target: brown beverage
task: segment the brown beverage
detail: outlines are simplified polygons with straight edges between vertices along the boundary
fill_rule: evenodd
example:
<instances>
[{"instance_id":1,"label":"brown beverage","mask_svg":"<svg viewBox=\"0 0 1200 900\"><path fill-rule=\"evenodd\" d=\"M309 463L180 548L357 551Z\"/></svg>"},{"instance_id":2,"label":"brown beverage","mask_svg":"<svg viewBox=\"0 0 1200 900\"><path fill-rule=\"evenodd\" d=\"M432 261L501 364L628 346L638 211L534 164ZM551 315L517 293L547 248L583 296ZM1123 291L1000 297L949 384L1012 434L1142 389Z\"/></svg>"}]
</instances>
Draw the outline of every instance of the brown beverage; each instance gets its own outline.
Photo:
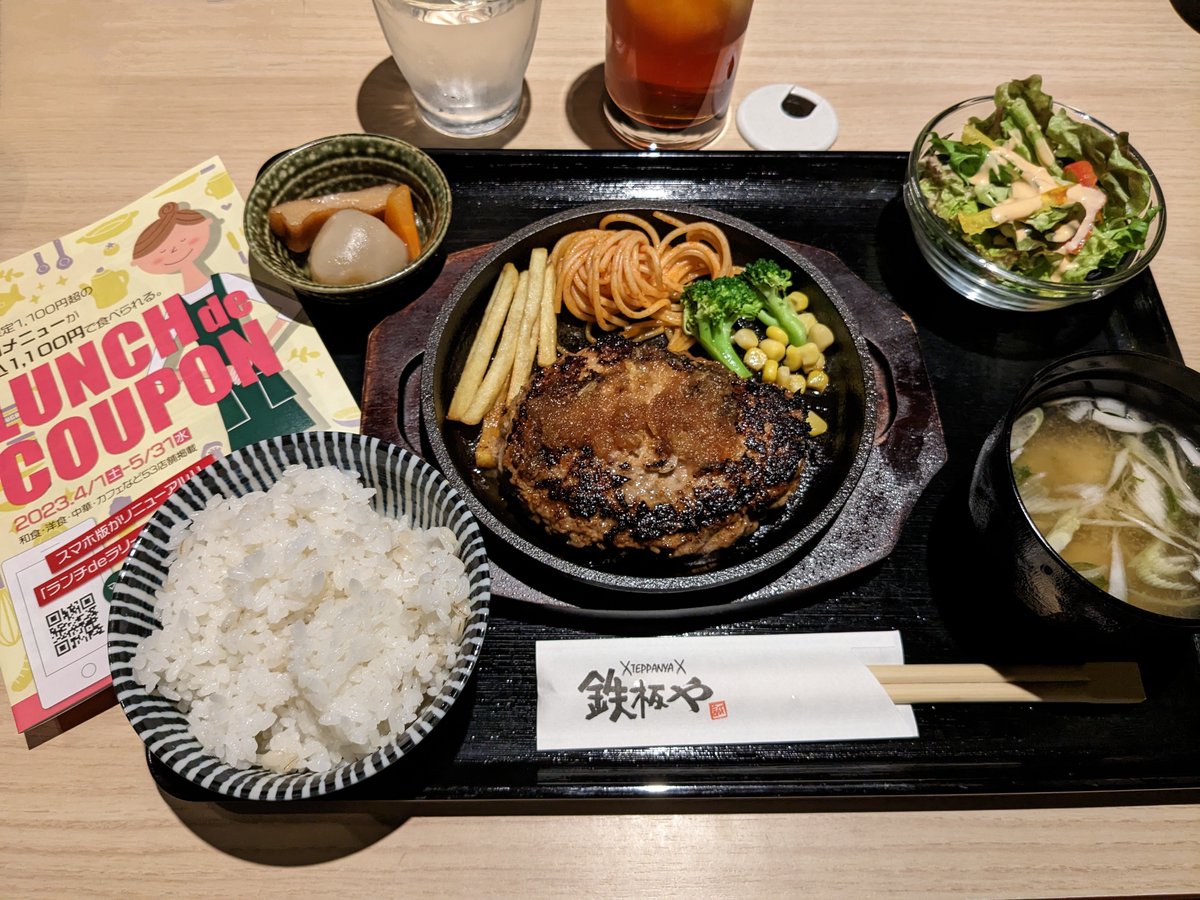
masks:
<instances>
[{"instance_id":1,"label":"brown beverage","mask_svg":"<svg viewBox=\"0 0 1200 900\"><path fill-rule=\"evenodd\" d=\"M607 0L608 29L605 74L607 91L610 99L609 118L618 134L630 142L644 146L652 142L664 146L697 146L718 135L729 107L737 64L753 0Z\"/></svg>"}]
</instances>

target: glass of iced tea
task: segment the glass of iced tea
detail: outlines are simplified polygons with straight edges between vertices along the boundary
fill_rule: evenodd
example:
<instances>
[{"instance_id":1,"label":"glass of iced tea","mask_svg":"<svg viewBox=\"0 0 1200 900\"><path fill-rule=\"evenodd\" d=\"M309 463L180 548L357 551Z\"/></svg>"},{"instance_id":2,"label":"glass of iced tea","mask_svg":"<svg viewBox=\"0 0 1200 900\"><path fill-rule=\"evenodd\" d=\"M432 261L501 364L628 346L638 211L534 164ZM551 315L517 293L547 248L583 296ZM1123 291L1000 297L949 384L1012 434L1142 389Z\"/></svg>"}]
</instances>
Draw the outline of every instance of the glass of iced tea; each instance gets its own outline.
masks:
<instances>
[{"instance_id":1,"label":"glass of iced tea","mask_svg":"<svg viewBox=\"0 0 1200 900\"><path fill-rule=\"evenodd\" d=\"M742 44L753 0L607 0L606 90L605 113L612 128L621 139L640 149L689 149L703 146L718 136L724 128Z\"/></svg>"}]
</instances>

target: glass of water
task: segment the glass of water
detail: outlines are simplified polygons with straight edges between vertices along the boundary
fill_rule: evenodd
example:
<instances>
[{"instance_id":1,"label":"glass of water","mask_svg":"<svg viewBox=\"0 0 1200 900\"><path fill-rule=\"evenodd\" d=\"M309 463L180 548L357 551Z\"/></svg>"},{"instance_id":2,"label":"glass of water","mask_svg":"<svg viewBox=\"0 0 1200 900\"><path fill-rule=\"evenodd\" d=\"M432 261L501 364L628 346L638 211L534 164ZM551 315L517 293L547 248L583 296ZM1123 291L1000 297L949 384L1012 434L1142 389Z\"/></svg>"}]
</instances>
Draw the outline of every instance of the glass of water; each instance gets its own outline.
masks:
<instances>
[{"instance_id":1,"label":"glass of water","mask_svg":"<svg viewBox=\"0 0 1200 900\"><path fill-rule=\"evenodd\" d=\"M524 75L535 40L541 0L374 0L377 15L395 60L410 87L424 121L439 132L455 137L474 137L494 133L509 124L518 114Z\"/></svg>"}]
</instances>

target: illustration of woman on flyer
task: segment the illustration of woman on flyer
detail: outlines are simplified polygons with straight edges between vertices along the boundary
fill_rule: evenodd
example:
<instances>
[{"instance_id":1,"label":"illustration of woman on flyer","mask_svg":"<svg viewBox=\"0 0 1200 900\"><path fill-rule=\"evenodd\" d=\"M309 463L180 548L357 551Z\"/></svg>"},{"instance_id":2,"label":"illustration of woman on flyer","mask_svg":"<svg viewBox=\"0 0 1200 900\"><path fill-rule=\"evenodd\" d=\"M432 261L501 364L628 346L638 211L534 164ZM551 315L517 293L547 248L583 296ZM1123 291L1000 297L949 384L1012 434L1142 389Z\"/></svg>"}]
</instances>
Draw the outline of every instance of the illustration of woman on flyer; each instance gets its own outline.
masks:
<instances>
[{"instance_id":1,"label":"illustration of woman on flyer","mask_svg":"<svg viewBox=\"0 0 1200 900\"><path fill-rule=\"evenodd\" d=\"M208 274L200 264L216 248L221 236L221 227L216 219L199 210L184 208L172 201L160 207L158 219L142 231L133 247L132 264L146 273L158 275L181 275L183 280L182 298L198 334L200 344L215 347L229 364L215 334L209 333L199 320L198 312L213 295L222 300L233 291L243 291L253 301L266 302L251 280L236 274ZM250 385L234 384L233 391L217 403L232 451L275 435L307 430L315 424L296 397L296 392L283 373L260 376ZM272 340L287 320L281 316L266 334ZM235 318L228 326L242 333Z\"/></svg>"}]
</instances>

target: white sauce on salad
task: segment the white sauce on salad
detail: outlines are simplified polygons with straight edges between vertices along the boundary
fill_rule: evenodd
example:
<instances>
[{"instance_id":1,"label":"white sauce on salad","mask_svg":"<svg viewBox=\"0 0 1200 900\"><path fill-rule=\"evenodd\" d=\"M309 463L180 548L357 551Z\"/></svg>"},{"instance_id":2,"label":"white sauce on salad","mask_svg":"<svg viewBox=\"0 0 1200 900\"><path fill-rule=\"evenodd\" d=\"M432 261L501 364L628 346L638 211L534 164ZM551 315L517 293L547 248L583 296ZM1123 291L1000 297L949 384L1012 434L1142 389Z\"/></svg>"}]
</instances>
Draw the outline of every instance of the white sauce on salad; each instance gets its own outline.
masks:
<instances>
[{"instance_id":1,"label":"white sauce on salad","mask_svg":"<svg viewBox=\"0 0 1200 900\"><path fill-rule=\"evenodd\" d=\"M1053 243L1062 243L1075 234L1080 224L1079 220L1072 219L1057 226L1046 238Z\"/></svg>"},{"instance_id":2,"label":"white sauce on salad","mask_svg":"<svg viewBox=\"0 0 1200 900\"><path fill-rule=\"evenodd\" d=\"M969 179L969 183L975 186L981 185L989 182L992 173L1001 170L1000 157L991 150L985 158L978 172Z\"/></svg>"},{"instance_id":3,"label":"white sauce on salad","mask_svg":"<svg viewBox=\"0 0 1200 900\"><path fill-rule=\"evenodd\" d=\"M1105 204L1107 200L1106 194L1098 188L1085 186L1081 184L1073 184L1066 191L1067 199L1082 206L1085 214L1074 235L1060 248L1063 252L1072 254L1079 252L1091 231L1098 214Z\"/></svg>"},{"instance_id":4,"label":"white sauce on salad","mask_svg":"<svg viewBox=\"0 0 1200 900\"><path fill-rule=\"evenodd\" d=\"M1075 261L1073 257L1068 255L1063 255L1057 265L1048 278L1050 282L1057 283L1061 282L1064 274L1071 269L1075 267Z\"/></svg>"},{"instance_id":5,"label":"white sauce on salad","mask_svg":"<svg viewBox=\"0 0 1200 900\"><path fill-rule=\"evenodd\" d=\"M1041 209L1043 204L1042 198L1039 194L1029 197L1013 197L991 208L990 212L992 220L998 224L1002 224L1026 218L1033 215Z\"/></svg>"},{"instance_id":6,"label":"white sauce on salad","mask_svg":"<svg viewBox=\"0 0 1200 900\"><path fill-rule=\"evenodd\" d=\"M1013 150L1004 146L997 146L990 151L988 155L996 154L1001 158L1015 166L1022 174L1023 178L1029 182L1040 192L1051 190L1061 185L1045 167L1037 165Z\"/></svg>"},{"instance_id":7,"label":"white sauce on salad","mask_svg":"<svg viewBox=\"0 0 1200 900\"><path fill-rule=\"evenodd\" d=\"M1038 197L1040 194L1039 190L1031 183L1022 179L1013 183L1011 187L1011 193L1012 197L1020 199L1027 199L1033 197Z\"/></svg>"},{"instance_id":8,"label":"white sauce on salad","mask_svg":"<svg viewBox=\"0 0 1200 900\"><path fill-rule=\"evenodd\" d=\"M1108 200L1100 189L1058 180L1044 167L1034 164L1007 146L996 146L990 150L979 170L970 180L972 184L982 184L989 180L991 173L999 168L1002 158L1020 170L1023 177L1011 183L1011 197L991 208L991 219L998 225L1027 219L1052 203L1047 192L1065 188L1066 201L1083 206L1084 214L1083 219L1061 224L1047 237L1054 243L1064 242L1060 250L1067 254L1078 253L1091 232L1097 216ZM1060 264L1051 277L1051 281L1060 281L1062 274L1072 266Z\"/></svg>"}]
</instances>

